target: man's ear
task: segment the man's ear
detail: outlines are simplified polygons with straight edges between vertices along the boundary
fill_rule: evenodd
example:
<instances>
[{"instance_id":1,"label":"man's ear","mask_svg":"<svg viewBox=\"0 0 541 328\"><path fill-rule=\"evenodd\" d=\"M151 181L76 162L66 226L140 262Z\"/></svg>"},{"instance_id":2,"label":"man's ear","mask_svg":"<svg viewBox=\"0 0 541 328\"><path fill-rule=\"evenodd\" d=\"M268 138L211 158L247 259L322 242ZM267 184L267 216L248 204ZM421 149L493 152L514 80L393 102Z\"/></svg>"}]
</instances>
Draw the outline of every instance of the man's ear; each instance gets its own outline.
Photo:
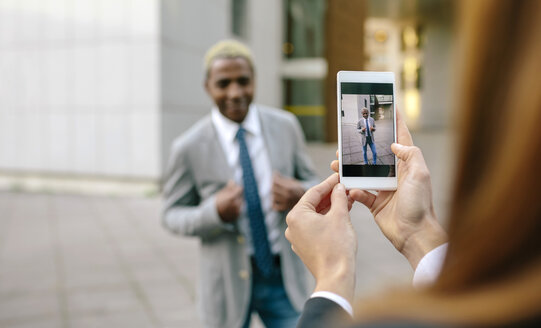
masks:
<instances>
[{"instance_id":1,"label":"man's ear","mask_svg":"<svg viewBox=\"0 0 541 328\"><path fill-rule=\"evenodd\" d=\"M209 80L208 75L205 79L203 84L204 88L208 94L209 90Z\"/></svg>"}]
</instances>

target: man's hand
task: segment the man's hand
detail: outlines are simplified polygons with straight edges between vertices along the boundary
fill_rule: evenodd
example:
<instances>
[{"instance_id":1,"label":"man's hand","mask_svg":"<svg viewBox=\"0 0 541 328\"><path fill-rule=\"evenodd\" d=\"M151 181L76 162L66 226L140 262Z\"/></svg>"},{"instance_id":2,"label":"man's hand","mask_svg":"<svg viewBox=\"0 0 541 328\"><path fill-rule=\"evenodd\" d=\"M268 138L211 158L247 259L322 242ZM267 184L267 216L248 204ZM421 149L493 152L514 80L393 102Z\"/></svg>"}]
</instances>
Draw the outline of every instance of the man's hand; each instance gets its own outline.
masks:
<instances>
[{"instance_id":1,"label":"man's hand","mask_svg":"<svg viewBox=\"0 0 541 328\"><path fill-rule=\"evenodd\" d=\"M362 129L361 127L361 133L364 133L366 130L367 129L363 127Z\"/></svg>"},{"instance_id":2,"label":"man's hand","mask_svg":"<svg viewBox=\"0 0 541 328\"><path fill-rule=\"evenodd\" d=\"M299 200L305 192L303 185L297 180L292 178L285 177L276 172L273 177L272 194L273 198L272 205L273 209L277 211L286 211L292 208Z\"/></svg>"},{"instance_id":3,"label":"man's hand","mask_svg":"<svg viewBox=\"0 0 541 328\"><path fill-rule=\"evenodd\" d=\"M216 195L216 204L217 210L221 220L224 222L232 222L236 221L240 213L243 200L243 188L237 185L231 180L230 180L225 187L220 190Z\"/></svg>"},{"instance_id":4,"label":"man's hand","mask_svg":"<svg viewBox=\"0 0 541 328\"><path fill-rule=\"evenodd\" d=\"M301 259L314 276L316 280L316 291L327 291L335 293L352 302L355 284L355 264L357 245L356 235L350 220L348 206L348 198L344 186L338 183L339 178L337 174L333 174L320 184L308 190L293 209L289 213L286 218L288 226L284 234L292 245L292 249Z\"/></svg>"},{"instance_id":5,"label":"man's hand","mask_svg":"<svg viewBox=\"0 0 541 328\"><path fill-rule=\"evenodd\" d=\"M371 126L373 127L370 127L371 132L372 131L375 131L376 130L375 127Z\"/></svg>"}]
</instances>

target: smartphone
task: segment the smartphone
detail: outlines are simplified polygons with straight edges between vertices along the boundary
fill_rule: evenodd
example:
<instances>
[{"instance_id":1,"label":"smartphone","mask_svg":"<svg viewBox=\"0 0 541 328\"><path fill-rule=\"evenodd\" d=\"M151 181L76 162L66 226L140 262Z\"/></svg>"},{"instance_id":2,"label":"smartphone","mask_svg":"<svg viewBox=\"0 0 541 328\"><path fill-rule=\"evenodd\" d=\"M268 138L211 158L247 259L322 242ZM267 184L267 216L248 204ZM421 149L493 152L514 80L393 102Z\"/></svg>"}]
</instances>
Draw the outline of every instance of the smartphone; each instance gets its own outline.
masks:
<instances>
[{"instance_id":1,"label":"smartphone","mask_svg":"<svg viewBox=\"0 0 541 328\"><path fill-rule=\"evenodd\" d=\"M338 140L339 158L339 169L340 179L347 189L356 188L368 190L397 190L397 159L391 150L391 144L396 141L396 106L395 77L393 72L343 71L338 71L337 76Z\"/></svg>"}]
</instances>

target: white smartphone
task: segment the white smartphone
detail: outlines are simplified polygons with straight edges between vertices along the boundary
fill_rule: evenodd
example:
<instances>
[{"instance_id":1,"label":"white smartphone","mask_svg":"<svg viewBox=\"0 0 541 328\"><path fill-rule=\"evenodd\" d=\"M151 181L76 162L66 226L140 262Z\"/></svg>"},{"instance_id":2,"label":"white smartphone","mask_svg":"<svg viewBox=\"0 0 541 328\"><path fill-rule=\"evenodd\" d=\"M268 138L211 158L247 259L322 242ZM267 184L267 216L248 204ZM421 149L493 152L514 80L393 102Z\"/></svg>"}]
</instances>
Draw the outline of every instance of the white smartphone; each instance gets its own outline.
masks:
<instances>
[{"instance_id":1,"label":"white smartphone","mask_svg":"<svg viewBox=\"0 0 541 328\"><path fill-rule=\"evenodd\" d=\"M343 71L338 71L337 78L338 138L340 180L348 189L355 188L370 190L397 190L397 158L392 152L390 146L396 139L395 77L393 72Z\"/></svg>"}]
</instances>

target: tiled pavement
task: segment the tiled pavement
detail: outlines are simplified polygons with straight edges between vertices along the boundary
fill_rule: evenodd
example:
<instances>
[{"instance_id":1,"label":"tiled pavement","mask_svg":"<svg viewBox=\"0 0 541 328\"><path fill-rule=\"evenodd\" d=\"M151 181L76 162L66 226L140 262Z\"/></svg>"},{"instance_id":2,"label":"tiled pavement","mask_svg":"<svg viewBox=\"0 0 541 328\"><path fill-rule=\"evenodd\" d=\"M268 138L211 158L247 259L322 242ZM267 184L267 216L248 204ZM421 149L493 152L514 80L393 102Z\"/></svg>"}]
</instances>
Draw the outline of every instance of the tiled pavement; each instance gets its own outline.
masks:
<instances>
[{"instance_id":1,"label":"tiled pavement","mask_svg":"<svg viewBox=\"0 0 541 328\"><path fill-rule=\"evenodd\" d=\"M0 327L200 327L194 305L198 272L198 243L196 239L172 236L161 227L159 216L160 198L135 198L1 192L0 197ZM359 237L357 294L361 296L398 283L408 283L413 273L408 264L381 235L367 211L358 204L352 210L352 218ZM446 153L451 149L448 138L442 133L417 134L414 139L423 150L432 173L437 214L445 211L450 166L446 161L451 157ZM310 144L309 151L316 162L318 171L323 178L331 173L327 163L335 156L336 145ZM261 327L257 321L252 326Z\"/></svg>"}]
</instances>

